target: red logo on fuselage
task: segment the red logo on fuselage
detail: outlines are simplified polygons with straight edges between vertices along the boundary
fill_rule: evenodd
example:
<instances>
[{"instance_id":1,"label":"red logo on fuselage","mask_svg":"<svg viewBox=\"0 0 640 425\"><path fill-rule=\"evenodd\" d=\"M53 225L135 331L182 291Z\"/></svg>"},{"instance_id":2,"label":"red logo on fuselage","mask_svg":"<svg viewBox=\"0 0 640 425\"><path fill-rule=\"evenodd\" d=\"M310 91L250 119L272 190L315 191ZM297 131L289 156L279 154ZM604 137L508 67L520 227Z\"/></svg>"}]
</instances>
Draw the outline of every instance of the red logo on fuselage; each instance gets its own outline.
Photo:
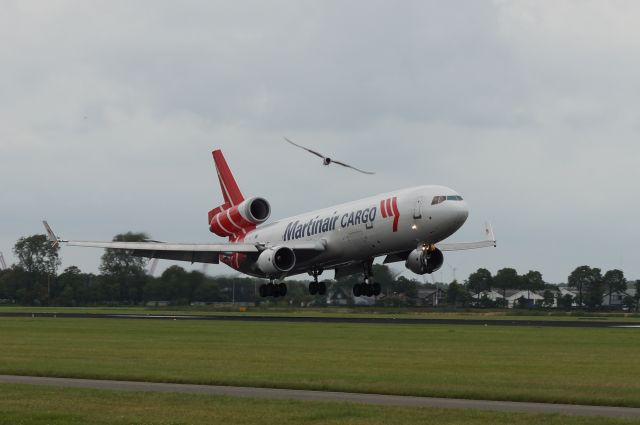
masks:
<instances>
[{"instance_id":1,"label":"red logo on fuselage","mask_svg":"<svg viewBox=\"0 0 640 425\"><path fill-rule=\"evenodd\" d=\"M400 213L397 206L397 196L392 198L388 198L380 202L380 207L381 213L383 218L393 217L393 226L392 228L393 232L397 232Z\"/></svg>"}]
</instances>

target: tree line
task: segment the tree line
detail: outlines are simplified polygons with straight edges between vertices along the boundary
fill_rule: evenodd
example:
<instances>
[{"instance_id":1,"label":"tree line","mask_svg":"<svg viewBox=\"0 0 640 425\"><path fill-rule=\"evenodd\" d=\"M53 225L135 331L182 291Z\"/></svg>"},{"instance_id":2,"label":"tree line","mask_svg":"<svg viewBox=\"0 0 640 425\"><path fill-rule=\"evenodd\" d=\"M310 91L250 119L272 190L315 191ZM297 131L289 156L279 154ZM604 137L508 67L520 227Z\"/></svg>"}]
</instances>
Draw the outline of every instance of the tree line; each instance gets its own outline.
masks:
<instances>
[{"instance_id":1,"label":"tree line","mask_svg":"<svg viewBox=\"0 0 640 425\"><path fill-rule=\"evenodd\" d=\"M176 305L187 305L195 303L237 302L247 303L266 302L257 295L257 287L264 280L235 276L208 276L198 271L188 271L179 266L170 266L158 277L150 276L147 271L148 260L121 250L106 249L102 255L98 274L82 272L77 266L71 266L58 273L61 264L58 246L50 243L45 235L38 234L18 239L13 249L18 262L5 270L0 270L0 302L24 305L76 306L95 305L139 305L160 301ZM621 270L610 270L602 274L600 269L587 266L579 266L568 276L567 284L577 292L577 297L557 298L557 286L546 283L539 271L530 271L520 276L514 268L503 268L494 275L483 267L473 273L462 284L454 280L449 284L427 284L395 275L386 265L374 265L374 279L381 285L383 297L378 300L378 304L390 306L412 306L424 304L420 298L419 289L435 289L442 293L439 304L457 307L506 307L506 292L514 289L542 293L544 300L539 306L549 307L555 304L564 308L574 307L596 309L601 307L604 299L617 291L626 291L628 283ZM308 295L307 282L287 279L289 290L286 298L277 302L298 305L311 305L326 304L327 299ZM362 277L355 275L332 282L328 297L339 290L352 305L351 289ZM149 241L149 235L129 232L114 236L113 241ZM637 308L639 303L640 281L635 281L636 294L623 302L628 308ZM502 294L503 299L491 300L482 295L492 290Z\"/></svg>"}]
</instances>

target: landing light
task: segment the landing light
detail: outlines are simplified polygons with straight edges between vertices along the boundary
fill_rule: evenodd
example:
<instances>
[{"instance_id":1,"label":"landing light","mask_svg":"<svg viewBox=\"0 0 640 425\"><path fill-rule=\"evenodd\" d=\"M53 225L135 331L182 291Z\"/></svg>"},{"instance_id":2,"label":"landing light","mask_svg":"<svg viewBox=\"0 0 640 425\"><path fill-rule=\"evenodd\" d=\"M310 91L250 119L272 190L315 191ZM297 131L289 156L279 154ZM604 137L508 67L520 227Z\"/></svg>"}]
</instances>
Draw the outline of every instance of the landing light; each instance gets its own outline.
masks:
<instances>
[{"instance_id":1,"label":"landing light","mask_svg":"<svg viewBox=\"0 0 640 425\"><path fill-rule=\"evenodd\" d=\"M415 224L414 223L411 227L411 229L416 230L417 229L417 225Z\"/></svg>"}]
</instances>

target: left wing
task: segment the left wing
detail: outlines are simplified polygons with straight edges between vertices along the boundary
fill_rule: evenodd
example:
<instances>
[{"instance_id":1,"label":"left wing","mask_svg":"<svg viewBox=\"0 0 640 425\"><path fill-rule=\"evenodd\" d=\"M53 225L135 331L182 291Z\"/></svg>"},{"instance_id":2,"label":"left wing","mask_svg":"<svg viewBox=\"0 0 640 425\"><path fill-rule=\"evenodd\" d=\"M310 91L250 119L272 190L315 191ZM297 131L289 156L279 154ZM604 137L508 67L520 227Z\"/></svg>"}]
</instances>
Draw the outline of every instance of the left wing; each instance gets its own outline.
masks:
<instances>
[{"instance_id":1,"label":"left wing","mask_svg":"<svg viewBox=\"0 0 640 425\"><path fill-rule=\"evenodd\" d=\"M264 244L258 243L230 243L208 244L168 243L154 241L136 242L116 242L63 240L56 236L47 222L43 221L50 242L54 245L62 243L68 246L91 247L109 249L128 250L133 256L152 258L215 264L219 263L219 254L246 253L259 253L268 247ZM295 250L323 251L326 246L324 241L311 241L309 242L296 242L284 244Z\"/></svg>"},{"instance_id":2,"label":"left wing","mask_svg":"<svg viewBox=\"0 0 640 425\"><path fill-rule=\"evenodd\" d=\"M450 243L441 243L435 245L442 251L453 251L473 249L488 247L496 247L497 245L493 230L490 223L485 223L485 231L486 239L482 241L472 242Z\"/></svg>"},{"instance_id":3,"label":"left wing","mask_svg":"<svg viewBox=\"0 0 640 425\"><path fill-rule=\"evenodd\" d=\"M496 247L497 245L493 230L489 223L485 223L485 231L486 239L482 241L453 243L438 243L434 245L442 251L454 251L474 249L488 247ZM385 264L406 260L411 251L407 251L405 252L399 252L387 255L383 262Z\"/></svg>"}]
</instances>

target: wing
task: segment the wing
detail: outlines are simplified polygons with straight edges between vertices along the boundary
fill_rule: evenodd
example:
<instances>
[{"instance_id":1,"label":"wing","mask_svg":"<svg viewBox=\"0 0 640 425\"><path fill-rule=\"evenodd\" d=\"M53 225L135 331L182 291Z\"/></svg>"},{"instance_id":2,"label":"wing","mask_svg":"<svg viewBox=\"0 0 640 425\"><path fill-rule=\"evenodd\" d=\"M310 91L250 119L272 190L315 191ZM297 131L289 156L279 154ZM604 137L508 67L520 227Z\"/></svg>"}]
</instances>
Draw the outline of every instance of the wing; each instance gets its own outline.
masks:
<instances>
[{"instance_id":1,"label":"wing","mask_svg":"<svg viewBox=\"0 0 640 425\"><path fill-rule=\"evenodd\" d=\"M497 245L493 230L489 223L485 223L485 231L486 239L482 241L472 242L450 243L440 243L435 245L442 251L453 251L474 249L488 247L496 247Z\"/></svg>"},{"instance_id":2,"label":"wing","mask_svg":"<svg viewBox=\"0 0 640 425\"><path fill-rule=\"evenodd\" d=\"M485 223L485 231L486 239L482 241L453 243L438 243L434 245L442 251L456 251L474 249L489 247L496 247L497 245L492 227L489 223ZM406 260L411 251L404 251L390 254L386 256L383 262L385 264Z\"/></svg>"},{"instance_id":3,"label":"wing","mask_svg":"<svg viewBox=\"0 0 640 425\"><path fill-rule=\"evenodd\" d=\"M350 168L362 173L371 175L376 173L373 172L365 171L352 166L339 161L333 160L332 158L331 162L342 166Z\"/></svg>"},{"instance_id":4,"label":"wing","mask_svg":"<svg viewBox=\"0 0 640 425\"><path fill-rule=\"evenodd\" d=\"M317 152L305 147L295 143L287 138L286 137L283 139L289 143L295 146L305 150L315 155L321 157L319 158L325 159L325 156Z\"/></svg>"},{"instance_id":5,"label":"wing","mask_svg":"<svg viewBox=\"0 0 640 425\"><path fill-rule=\"evenodd\" d=\"M132 255L140 257L154 258L204 263L219 263L219 254L246 253L258 253L269 247L260 243L231 243L209 244L168 243L151 241L139 242L115 242L63 240L56 236L46 221L42 222L47 232L49 241L55 245L63 243L68 246L89 247L130 251ZM326 247L326 241L306 241L294 242L296 241L283 244L297 251L323 251Z\"/></svg>"}]
</instances>

